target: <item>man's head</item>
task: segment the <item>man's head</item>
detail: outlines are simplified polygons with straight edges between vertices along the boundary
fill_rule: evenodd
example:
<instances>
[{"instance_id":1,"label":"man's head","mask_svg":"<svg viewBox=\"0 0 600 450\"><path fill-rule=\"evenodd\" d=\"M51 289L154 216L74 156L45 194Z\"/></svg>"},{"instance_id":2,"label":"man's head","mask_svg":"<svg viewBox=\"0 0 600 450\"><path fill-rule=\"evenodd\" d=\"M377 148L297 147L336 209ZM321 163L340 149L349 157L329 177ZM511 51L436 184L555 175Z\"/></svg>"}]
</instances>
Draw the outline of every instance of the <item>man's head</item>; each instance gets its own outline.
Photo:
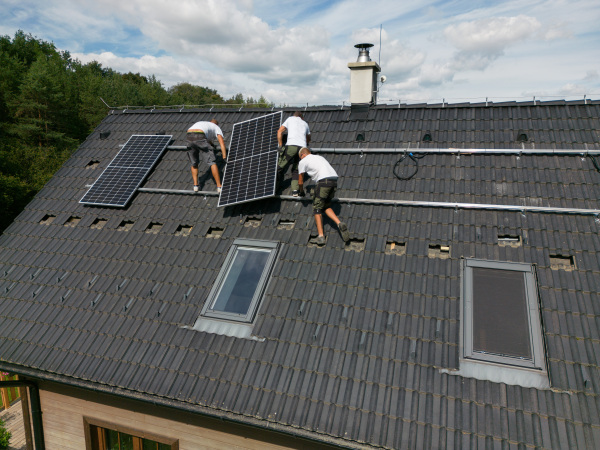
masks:
<instances>
[{"instance_id":1,"label":"man's head","mask_svg":"<svg viewBox=\"0 0 600 450\"><path fill-rule=\"evenodd\" d=\"M311 153L310 149L306 147L304 147L300 149L299 154L299 158L302 159Z\"/></svg>"},{"instance_id":2,"label":"man's head","mask_svg":"<svg viewBox=\"0 0 600 450\"><path fill-rule=\"evenodd\" d=\"M218 121L216 119L212 119L211 122L212 123L218 126Z\"/></svg>"},{"instance_id":3,"label":"man's head","mask_svg":"<svg viewBox=\"0 0 600 450\"><path fill-rule=\"evenodd\" d=\"M293 114L293 116L297 117L301 117L299 118L303 119L303 115L301 111L295 111Z\"/></svg>"}]
</instances>

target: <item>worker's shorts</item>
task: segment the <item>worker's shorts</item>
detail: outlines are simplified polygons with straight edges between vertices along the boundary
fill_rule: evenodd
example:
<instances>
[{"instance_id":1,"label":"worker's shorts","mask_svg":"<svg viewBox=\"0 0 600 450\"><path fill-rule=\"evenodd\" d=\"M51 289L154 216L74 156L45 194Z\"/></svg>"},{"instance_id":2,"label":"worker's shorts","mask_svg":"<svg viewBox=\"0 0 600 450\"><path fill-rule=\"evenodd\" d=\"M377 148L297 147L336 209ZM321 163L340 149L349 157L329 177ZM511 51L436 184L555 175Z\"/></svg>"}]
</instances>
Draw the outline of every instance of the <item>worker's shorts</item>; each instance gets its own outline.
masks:
<instances>
[{"instance_id":1,"label":"worker's shorts","mask_svg":"<svg viewBox=\"0 0 600 450\"><path fill-rule=\"evenodd\" d=\"M187 134L187 139L188 157L192 166L194 167L198 167L200 154L204 162L208 166L216 164L216 160L213 148L209 141L207 139L205 133L192 132Z\"/></svg>"},{"instance_id":2,"label":"worker's shorts","mask_svg":"<svg viewBox=\"0 0 600 450\"><path fill-rule=\"evenodd\" d=\"M291 164L291 173L292 177L291 186L292 191L298 190L299 186L298 182L299 178L298 168L299 160L298 152L301 148L300 146L286 145L279 156L277 174L278 184L282 182L286 171Z\"/></svg>"},{"instance_id":3,"label":"worker's shorts","mask_svg":"<svg viewBox=\"0 0 600 450\"><path fill-rule=\"evenodd\" d=\"M325 210L331 207L331 200L333 199L337 185L337 178L331 177L333 178L326 178L318 181L314 190L313 197L313 209L315 214L320 214Z\"/></svg>"}]
</instances>

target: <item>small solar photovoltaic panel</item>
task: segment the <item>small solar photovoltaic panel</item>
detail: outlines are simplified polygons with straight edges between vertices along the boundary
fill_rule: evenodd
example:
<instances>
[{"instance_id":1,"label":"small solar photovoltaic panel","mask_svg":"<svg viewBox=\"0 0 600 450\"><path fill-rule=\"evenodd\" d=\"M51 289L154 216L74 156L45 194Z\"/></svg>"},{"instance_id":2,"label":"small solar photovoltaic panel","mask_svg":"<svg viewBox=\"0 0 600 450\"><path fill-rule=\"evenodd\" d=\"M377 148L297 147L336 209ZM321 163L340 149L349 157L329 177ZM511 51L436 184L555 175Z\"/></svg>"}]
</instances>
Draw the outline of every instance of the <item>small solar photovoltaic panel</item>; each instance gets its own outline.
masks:
<instances>
[{"instance_id":1,"label":"small solar photovoltaic panel","mask_svg":"<svg viewBox=\"0 0 600 450\"><path fill-rule=\"evenodd\" d=\"M138 188L152 169L165 150L172 138L172 135L132 135L123 147L96 181L82 198L79 203L89 205L123 207L127 204Z\"/></svg>"},{"instance_id":2,"label":"small solar photovoltaic panel","mask_svg":"<svg viewBox=\"0 0 600 450\"><path fill-rule=\"evenodd\" d=\"M277 131L281 125L282 111L234 124L225 172L223 177L222 190L219 198L218 207L251 201L275 195L277 170L278 152Z\"/></svg>"}]
</instances>

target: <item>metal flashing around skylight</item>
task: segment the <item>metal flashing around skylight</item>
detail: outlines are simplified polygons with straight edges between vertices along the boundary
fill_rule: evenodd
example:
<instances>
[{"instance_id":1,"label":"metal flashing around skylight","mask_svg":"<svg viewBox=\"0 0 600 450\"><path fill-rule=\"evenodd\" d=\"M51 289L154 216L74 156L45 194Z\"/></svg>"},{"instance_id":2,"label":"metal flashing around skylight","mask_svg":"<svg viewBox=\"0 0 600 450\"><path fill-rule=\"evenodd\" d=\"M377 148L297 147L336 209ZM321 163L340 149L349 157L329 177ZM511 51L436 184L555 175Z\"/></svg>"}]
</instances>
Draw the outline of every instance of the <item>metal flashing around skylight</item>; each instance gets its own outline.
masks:
<instances>
[{"instance_id":1,"label":"metal flashing around skylight","mask_svg":"<svg viewBox=\"0 0 600 450\"><path fill-rule=\"evenodd\" d=\"M461 321L459 347L460 370L454 374L499 382L526 386L549 387L548 379L536 280L534 269L532 264L472 259L464 259L461 269L461 292L460 315Z\"/></svg>"}]
</instances>

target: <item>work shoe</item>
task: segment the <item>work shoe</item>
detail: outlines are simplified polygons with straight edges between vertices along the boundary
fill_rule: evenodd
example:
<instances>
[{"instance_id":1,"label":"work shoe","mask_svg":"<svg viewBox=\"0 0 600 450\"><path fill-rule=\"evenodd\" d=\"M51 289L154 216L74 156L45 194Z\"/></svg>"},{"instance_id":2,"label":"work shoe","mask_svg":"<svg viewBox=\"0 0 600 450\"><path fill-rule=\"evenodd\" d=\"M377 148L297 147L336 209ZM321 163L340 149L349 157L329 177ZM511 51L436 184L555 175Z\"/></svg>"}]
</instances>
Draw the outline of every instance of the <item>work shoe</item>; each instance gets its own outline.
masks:
<instances>
[{"instance_id":1,"label":"work shoe","mask_svg":"<svg viewBox=\"0 0 600 450\"><path fill-rule=\"evenodd\" d=\"M193 187L193 191L196 192L200 191L199 190L199 186L198 185L194 185Z\"/></svg>"},{"instance_id":2,"label":"work shoe","mask_svg":"<svg viewBox=\"0 0 600 450\"><path fill-rule=\"evenodd\" d=\"M324 245L326 243L326 239L325 236L319 236L315 239L314 243L320 246Z\"/></svg>"},{"instance_id":3,"label":"work shoe","mask_svg":"<svg viewBox=\"0 0 600 450\"><path fill-rule=\"evenodd\" d=\"M294 197L299 197L299 190L293 190L291 194Z\"/></svg>"},{"instance_id":4,"label":"work shoe","mask_svg":"<svg viewBox=\"0 0 600 450\"><path fill-rule=\"evenodd\" d=\"M221 193L222 189L222 187L217 187L217 192L220 193Z\"/></svg>"},{"instance_id":5,"label":"work shoe","mask_svg":"<svg viewBox=\"0 0 600 450\"><path fill-rule=\"evenodd\" d=\"M347 225L343 222L340 222L338 225L339 231L340 229L341 236L344 241L344 242L348 242L350 239L350 237Z\"/></svg>"}]
</instances>

